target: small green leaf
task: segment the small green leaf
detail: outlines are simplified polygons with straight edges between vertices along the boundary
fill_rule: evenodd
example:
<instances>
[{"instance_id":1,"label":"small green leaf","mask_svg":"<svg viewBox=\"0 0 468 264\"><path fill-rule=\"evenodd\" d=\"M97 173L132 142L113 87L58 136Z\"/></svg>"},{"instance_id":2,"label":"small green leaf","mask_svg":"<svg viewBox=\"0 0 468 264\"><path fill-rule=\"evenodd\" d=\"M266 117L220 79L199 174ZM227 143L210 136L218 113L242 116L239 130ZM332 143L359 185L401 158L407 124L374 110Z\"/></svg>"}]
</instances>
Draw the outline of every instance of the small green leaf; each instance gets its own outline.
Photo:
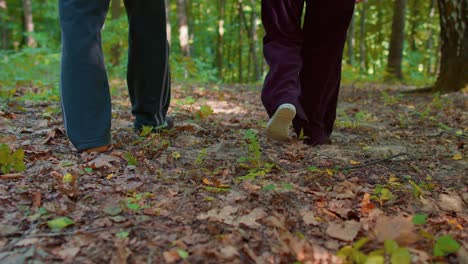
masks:
<instances>
[{"instance_id":1,"label":"small green leaf","mask_svg":"<svg viewBox=\"0 0 468 264\"><path fill-rule=\"evenodd\" d=\"M269 184L271 185L267 185L262 188L263 191L272 191L276 189L276 186L273 184Z\"/></svg>"},{"instance_id":2,"label":"small green leaf","mask_svg":"<svg viewBox=\"0 0 468 264\"><path fill-rule=\"evenodd\" d=\"M67 217L61 217L48 221L47 223L50 229L55 230L60 230L66 227L74 224L73 220Z\"/></svg>"},{"instance_id":3,"label":"small green leaf","mask_svg":"<svg viewBox=\"0 0 468 264\"><path fill-rule=\"evenodd\" d=\"M385 240L384 243L385 252L388 254L391 254L395 252L399 247L398 243L396 241L392 240Z\"/></svg>"},{"instance_id":4,"label":"small green leaf","mask_svg":"<svg viewBox=\"0 0 468 264\"><path fill-rule=\"evenodd\" d=\"M315 172L319 171L318 167L314 166L311 166L306 169L310 170L308 171Z\"/></svg>"},{"instance_id":5,"label":"small green leaf","mask_svg":"<svg viewBox=\"0 0 468 264\"><path fill-rule=\"evenodd\" d=\"M460 248L461 247L459 243L453 239L450 235L446 235L440 237L436 239L436 242L434 248L434 256L445 256L445 255L457 252Z\"/></svg>"},{"instance_id":6,"label":"small green leaf","mask_svg":"<svg viewBox=\"0 0 468 264\"><path fill-rule=\"evenodd\" d=\"M426 224L427 220L427 215L425 214L417 214L413 216L412 220L413 224L418 225L422 225Z\"/></svg>"},{"instance_id":7,"label":"small green leaf","mask_svg":"<svg viewBox=\"0 0 468 264\"><path fill-rule=\"evenodd\" d=\"M381 199L384 200L389 201L387 200L391 200L395 197L394 196L391 191L385 188L383 190L382 188L381 195Z\"/></svg>"},{"instance_id":8,"label":"small green leaf","mask_svg":"<svg viewBox=\"0 0 468 264\"><path fill-rule=\"evenodd\" d=\"M128 208L132 210L138 210L140 209L140 205L136 203L128 202L127 203L127 208Z\"/></svg>"},{"instance_id":9,"label":"small green leaf","mask_svg":"<svg viewBox=\"0 0 468 264\"><path fill-rule=\"evenodd\" d=\"M177 252L182 259L185 259L189 257L189 253L186 251L182 249L177 249Z\"/></svg>"},{"instance_id":10,"label":"small green leaf","mask_svg":"<svg viewBox=\"0 0 468 264\"><path fill-rule=\"evenodd\" d=\"M282 189L286 190L288 191L293 189L295 187L290 183L282 183Z\"/></svg>"},{"instance_id":11,"label":"small green leaf","mask_svg":"<svg viewBox=\"0 0 468 264\"><path fill-rule=\"evenodd\" d=\"M406 248L398 248L391 255L391 264L410 264L411 262L411 256L409 250Z\"/></svg>"},{"instance_id":12,"label":"small green leaf","mask_svg":"<svg viewBox=\"0 0 468 264\"><path fill-rule=\"evenodd\" d=\"M84 171L88 174L92 173L93 169L88 167L87 167L83 169L85 170Z\"/></svg>"},{"instance_id":13,"label":"small green leaf","mask_svg":"<svg viewBox=\"0 0 468 264\"><path fill-rule=\"evenodd\" d=\"M197 116L201 119L203 119L213 114L214 112L214 110L210 107L212 106L206 105L202 105L197 113Z\"/></svg>"},{"instance_id":14,"label":"small green leaf","mask_svg":"<svg viewBox=\"0 0 468 264\"><path fill-rule=\"evenodd\" d=\"M140 136L144 137L148 135L153 131L154 127L152 126L143 126L141 131Z\"/></svg>"},{"instance_id":15,"label":"small green leaf","mask_svg":"<svg viewBox=\"0 0 468 264\"><path fill-rule=\"evenodd\" d=\"M379 256L373 255L375 256L368 256L365 262L363 263L366 264L384 264L384 260L385 260L383 256Z\"/></svg>"},{"instance_id":16,"label":"small green leaf","mask_svg":"<svg viewBox=\"0 0 468 264\"><path fill-rule=\"evenodd\" d=\"M129 152L125 152L127 153L124 153L124 159L128 162L126 163L130 166L137 166L138 162L136 158Z\"/></svg>"},{"instance_id":17,"label":"small green leaf","mask_svg":"<svg viewBox=\"0 0 468 264\"><path fill-rule=\"evenodd\" d=\"M119 232L116 234L117 237L123 239L128 237L129 236L129 232L123 230Z\"/></svg>"},{"instance_id":18,"label":"small green leaf","mask_svg":"<svg viewBox=\"0 0 468 264\"><path fill-rule=\"evenodd\" d=\"M354 243L353 248L353 249L358 250L364 246L364 245L368 243L370 239L366 237L359 239L358 241Z\"/></svg>"}]
</instances>

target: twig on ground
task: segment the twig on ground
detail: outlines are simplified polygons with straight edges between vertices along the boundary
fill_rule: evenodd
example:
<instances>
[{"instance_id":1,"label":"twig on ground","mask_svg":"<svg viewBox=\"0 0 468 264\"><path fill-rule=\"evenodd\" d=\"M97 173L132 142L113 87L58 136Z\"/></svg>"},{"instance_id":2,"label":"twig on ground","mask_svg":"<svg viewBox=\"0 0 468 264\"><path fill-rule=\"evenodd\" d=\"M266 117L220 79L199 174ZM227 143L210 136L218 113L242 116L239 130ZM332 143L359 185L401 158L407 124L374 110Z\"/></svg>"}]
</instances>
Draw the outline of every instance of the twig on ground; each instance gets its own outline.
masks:
<instances>
[{"instance_id":1,"label":"twig on ground","mask_svg":"<svg viewBox=\"0 0 468 264\"><path fill-rule=\"evenodd\" d=\"M21 173L13 173L9 174L6 174L0 175L0 180L7 180L23 178L23 174Z\"/></svg>"},{"instance_id":2,"label":"twig on ground","mask_svg":"<svg viewBox=\"0 0 468 264\"><path fill-rule=\"evenodd\" d=\"M407 153L401 153L384 159L381 159L366 163L362 164L362 165L346 167L344 168L338 168L341 170L352 170L366 167L390 160L397 158L397 157L406 156L409 154Z\"/></svg>"}]
</instances>

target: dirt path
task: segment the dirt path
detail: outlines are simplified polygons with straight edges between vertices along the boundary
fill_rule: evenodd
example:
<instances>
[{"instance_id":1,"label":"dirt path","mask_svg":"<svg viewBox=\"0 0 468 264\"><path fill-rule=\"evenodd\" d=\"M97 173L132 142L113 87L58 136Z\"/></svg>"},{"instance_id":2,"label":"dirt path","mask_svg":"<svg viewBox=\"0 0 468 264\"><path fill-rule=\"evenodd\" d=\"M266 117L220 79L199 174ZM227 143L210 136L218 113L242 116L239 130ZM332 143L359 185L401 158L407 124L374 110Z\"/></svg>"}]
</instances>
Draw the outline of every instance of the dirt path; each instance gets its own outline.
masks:
<instances>
[{"instance_id":1,"label":"dirt path","mask_svg":"<svg viewBox=\"0 0 468 264\"><path fill-rule=\"evenodd\" d=\"M449 263L460 263L467 260L468 239L467 226L468 183L466 150L467 132L466 95L459 93L445 96L402 94L397 89L373 87L343 89L333 144L312 148L295 139L286 145L267 141L263 133L266 118L256 92L247 87L205 87L175 86L172 114L176 121L176 128L167 133L138 136L131 130L129 104L123 91L114 96L113 129L114 151L103 155L76 154L64 137L57 103L24 102L12 104L8 113L1 113L0 140L15 149L21 146L25 151L27 170L21 176L0 180L0 263L19 263L34 259L38 262L110 263L176 263L317 263L308 261L338 262L337 251L359 262L359 256L383 248L383 241L390 239L409 250L413 261L422 263L437 260ZM435 241L443 235L449 235L462 246L458 251L441 258L432 258ZM58 231L51 230L48 221L66 216L74 223ZM415 226L410 219L416 214L427 215L425 224ZM358 250L356 242L368 237L368 242ZM354 256L345 247L354 245ZM383 256L380 250L373 254Z\"/></svg>"}]
</instances>

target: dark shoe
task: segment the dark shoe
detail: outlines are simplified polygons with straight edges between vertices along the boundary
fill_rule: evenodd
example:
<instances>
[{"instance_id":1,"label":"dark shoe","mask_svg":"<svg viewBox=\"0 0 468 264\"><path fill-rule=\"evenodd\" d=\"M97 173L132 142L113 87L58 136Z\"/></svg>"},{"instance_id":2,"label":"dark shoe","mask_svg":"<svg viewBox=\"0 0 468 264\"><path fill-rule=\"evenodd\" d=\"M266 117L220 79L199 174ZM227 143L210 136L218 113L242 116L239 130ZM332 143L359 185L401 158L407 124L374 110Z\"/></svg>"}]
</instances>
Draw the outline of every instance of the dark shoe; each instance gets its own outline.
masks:
<instances>
[{"instance_id":1,"label":"dark shoe","mask_svg":"<svg viewBox=\"0 0 468 264\"><path fill-rule=\"evenodd\" d=\"M329 139L325 140L327 141L321 142L320 142L311 138L305 138L303 141L304 144L312 146L323 145L331 145L332 143L333 142Z\"/></svg>"},{"instance_id":2,"label":"dark shoe","mask_svg":"<svg viewBox=\"0 0 468 264\"><path fill-rule=\"evenodd\" d=\"M141 133L144 126L152 127L151 133L159 133L163 131L172 129L174 126L174 121L172 117L170 116L166 116L166 119L163 125L157 126L145 125L135 126L134 130L139 134Z\"/></svg>"}]
</instances>

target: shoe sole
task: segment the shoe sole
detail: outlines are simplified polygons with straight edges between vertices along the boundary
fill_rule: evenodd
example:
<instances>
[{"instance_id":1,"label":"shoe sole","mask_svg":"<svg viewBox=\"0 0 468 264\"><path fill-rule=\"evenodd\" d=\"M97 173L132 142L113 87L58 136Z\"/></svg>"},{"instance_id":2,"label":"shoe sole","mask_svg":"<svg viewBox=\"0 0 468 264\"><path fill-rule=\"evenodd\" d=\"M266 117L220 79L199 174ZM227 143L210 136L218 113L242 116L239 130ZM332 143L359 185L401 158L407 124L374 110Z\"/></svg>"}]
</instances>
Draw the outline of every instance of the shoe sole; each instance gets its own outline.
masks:
<instances>
[{"instance_id":1,"label":"shoe sole","mask_svg":"<svg viewBox=\"0 0 468 264\"><path fill-rule=\"evenodd\" d=\"M277 110L273 116L270 120L267 126L267 137L280 141L287 141L290 139L289 134L289 129L292 122L296 114L295 107L291 104L282 104Z\"/></svg>"}]
</instances>

